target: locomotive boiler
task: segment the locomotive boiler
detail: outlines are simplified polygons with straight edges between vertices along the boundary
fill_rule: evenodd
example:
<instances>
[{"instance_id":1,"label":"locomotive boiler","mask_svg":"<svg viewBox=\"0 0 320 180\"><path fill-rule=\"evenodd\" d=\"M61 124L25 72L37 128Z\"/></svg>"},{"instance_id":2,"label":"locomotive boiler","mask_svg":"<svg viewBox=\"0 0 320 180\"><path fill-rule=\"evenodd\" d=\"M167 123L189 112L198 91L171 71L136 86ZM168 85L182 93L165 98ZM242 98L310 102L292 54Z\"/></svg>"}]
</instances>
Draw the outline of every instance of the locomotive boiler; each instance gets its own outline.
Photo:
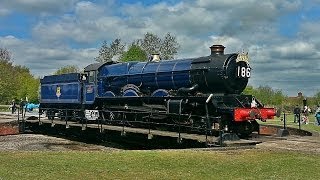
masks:
<instances>
[{"instance_id":1,"label":"locomotive boiler","mask_svg":"<svg viewBox=\"0 0 320 180\"><path fill-rule=\"evenodd\" d=\"M171 60L163 61L152 60L148 62L140 62L118 63L104 66L99 69L98 78L102 89L98 92L99 96L138 96L142 94L149 96L165 96L170 95L169 90L174 94L193 92L206 93L215 93L238 94L242 92L246 86L251 73L251 68L247 62L237 54L224 54L224 47L220 45L211 46L211 55L209 56L190 59ZM131 90L128 92L128 88Z\"/></svg>"},{"instance_id":2,"label":"locomotive boiler","mask_svg":"<svg viewBox=\"0 0 320 180\"><path fill-rule=\"evenodd\" d=\"M84 69L84 73L78 73L49 76L45 76L41 81L41 110L46 111L50 120L56 116L66 119L100 121L106 124L119 125L142 128L147 126L156 129L164 129L170 131L178 131L197 133L215 134L221 131L243 135L248 135L259 130L258 120L272 119L275 115L275 109L265 107L251 95L241 95L245 88L251 75L251 68L248 62L249 58L247 53L239 53L225 54L223 45L212 45L210 55L202 57L173 60L161 60L155 56L147 62L111 62L91 64Z\"/></svg>"}]
</instances>

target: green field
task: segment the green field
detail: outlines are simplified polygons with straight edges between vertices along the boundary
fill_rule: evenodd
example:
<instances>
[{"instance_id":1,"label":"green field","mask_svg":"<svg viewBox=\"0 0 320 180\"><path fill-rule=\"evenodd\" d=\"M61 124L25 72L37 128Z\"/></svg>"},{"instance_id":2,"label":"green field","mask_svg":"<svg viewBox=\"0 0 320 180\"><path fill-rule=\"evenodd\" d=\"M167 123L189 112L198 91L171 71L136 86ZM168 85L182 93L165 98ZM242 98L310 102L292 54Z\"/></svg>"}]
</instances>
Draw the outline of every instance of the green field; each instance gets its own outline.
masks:
<instances>
[{"instance_id":1,"label":"green field","mask_svg":"<svg viewBox=\"0 0 320 180\"><path fill-rule=\"evenodd\" d=\"M228 151L185 151L181 150L177 151L133 151L97 152L74 151L52 152L0 152L0 179L95 179L318 179L320 176L320 156L306 153L302 154L297 152L269 151L265 150L251 149L252 150Z\"/></svg>"},{"instance_id":2,"label":"green field","mask_svg":"<svg viewBox=\"0 0 320 180\"><path fill-rule=\"evenodd\" d=\"M9 109L9 105L0 105L0 112L4 112L11 111Z\"/></svg>"},{"instance_id":3,"label":"green field","mask_svg":"<svg viewBox=\"0 0 320 180\"><path fill-rule=\"evenodd\" d=\"M320 133L320 126L315 125L315 118L313 114L311 114L308 116L309 122L308 124L301 124L301 129L308 131L315 132L316 132ZM294 123L294 115L292 114L286 114L286 125L289 127L297 128L298 130L299 126L298 123ZM283 126L284 122L280 119L283 119L283 113L280 118L276 117L276 118L271 120L267 120L267 122L260 122L260 124L264 124L275 125Z\"/></svg>"}]
</instances>

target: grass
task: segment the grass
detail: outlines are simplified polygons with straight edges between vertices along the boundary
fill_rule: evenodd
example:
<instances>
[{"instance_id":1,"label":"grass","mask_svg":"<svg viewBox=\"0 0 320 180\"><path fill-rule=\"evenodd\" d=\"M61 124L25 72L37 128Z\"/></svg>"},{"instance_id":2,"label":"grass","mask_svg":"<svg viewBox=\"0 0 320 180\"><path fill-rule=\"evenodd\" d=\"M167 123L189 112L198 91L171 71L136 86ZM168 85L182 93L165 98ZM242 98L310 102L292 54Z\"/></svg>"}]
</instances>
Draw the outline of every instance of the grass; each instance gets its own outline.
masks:
<instances>
[{"instance_id":1,"label":"grass","mask_svg":"<svg viewBox=\"0 0 320 180\"><path fill-rule=\"evenodd\" d=\"M309 124L301 124L301 129L309 131L316 132L320 133L320 126L315 125L315 118L313 114L311 114L308 116L309 122ZM292 114L286 114L286 125L289 127L297 128L298 130L299 126L298 123L294 123L294 115ZM284 123L282 119L283 119L283 113L280 118L276 117L275 119L271 120L267 120L267 122L261 122L260 120L260 124L265 124L276 125L283 126Z\"/></svg>"},{"instance_id":2,"label":"grass","mask_svg":"<svg viewBox=\"0 0 320 180\"><path fill-rule=\"evenodd\" d=\"M4 112L11 111L9 109L9 105L0 105L0 112Z\"/></svg>"},{"instance_id":3,"label":"grass","mask_svg":"<svg viewBox=\"0 0 320 180\"><path fill-rule=\"evenodd\" d=\"M75 151L53 152L0 152L0 179L306 179L318 179L320 176L319 168L320 170L320 156L311 154L301 154L297 152L268 151L253 149L249 150L231 151L226 152L206 151L139 151L95 152Z\"/></svg>"}]
</instances>

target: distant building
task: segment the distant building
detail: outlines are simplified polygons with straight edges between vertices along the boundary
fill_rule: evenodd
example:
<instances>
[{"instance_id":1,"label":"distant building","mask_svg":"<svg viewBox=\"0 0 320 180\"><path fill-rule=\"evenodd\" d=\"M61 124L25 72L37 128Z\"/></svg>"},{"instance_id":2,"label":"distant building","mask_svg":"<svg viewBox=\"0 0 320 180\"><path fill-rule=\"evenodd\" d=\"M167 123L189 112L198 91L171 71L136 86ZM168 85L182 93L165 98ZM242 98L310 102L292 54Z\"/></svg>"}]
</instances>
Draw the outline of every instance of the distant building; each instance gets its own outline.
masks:
<instances>
[{"instance_id":1,"label":"distant building","mask_svg":"<svg viewBox=\"0 0 320 180\"><path fill-rule=\"evenodd\" d=\"M310 106L310 102L314 101L314 97L311 97L303 96L303 93L302 92L298 92L297 96L294 96L288 97L288 101L287 104L295 105L304 106L306 104L308 106Z\"/></svg>"},{"instance_id":2,"label":"distant building","mask_svg":"<svg viewBox=\"0 0 320 180\"><path fill-rule=\"evenodd\" d=\"M304 98L306 97L304 97L302 92L298 92L297 96L289 96L288 98L291 100L297 100L301 99L302 100Z\"/></svg>"}]
</instances>

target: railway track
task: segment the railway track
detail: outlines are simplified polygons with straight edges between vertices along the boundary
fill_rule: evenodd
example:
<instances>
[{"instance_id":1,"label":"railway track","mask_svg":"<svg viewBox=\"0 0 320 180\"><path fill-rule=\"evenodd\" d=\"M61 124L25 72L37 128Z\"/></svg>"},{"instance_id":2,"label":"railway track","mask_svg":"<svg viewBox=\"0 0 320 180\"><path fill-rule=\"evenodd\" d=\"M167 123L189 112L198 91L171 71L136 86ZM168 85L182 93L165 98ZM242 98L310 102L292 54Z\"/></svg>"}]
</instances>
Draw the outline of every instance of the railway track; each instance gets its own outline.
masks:
<instances>
[{"instance_id":1,"label":"railway track","mask_svg":"<svg viewBox=\"0 0 320 180\"><path fill-rule=\"evenodd\" d=\"M99 126L96 124L87 124L83 130L83 125L75 122L68 122L68 124L64 121L56 119L57 120L52 121L45 118L40 118L40 120L25 120L30 125L35 126L34 132L49 134L53 132L51 135L57 135L57 130L61 131L58 135L62 137L68 138L72 137L73 140L78 140L71 132L75 131L75 134L80 134L79 139L83 138L83 135L88 135L89 132L98 136L103 140L99 142L97 141L94 143L103 143L110 140L119 143L126 144L125 149L139 149L139 147L145 149L173 148L172 147L163 145L163 144L156 146L156 143L161 142L166 142L170 144L177 144L174 148L191 148L195 150L204 149L200 147L205 147L206 138L204 135L184 134L179 134L175 132L158 132L154 130L148 131L150 130L136 128L109 126L105 125ZM316 153L320 152L320 141L319 137L301 136L296 136L278 137L275 135L260 135L254 134L251 138L238 140L239 141L225 141L224 145L228 147L218 147L212 142L218 137L209 137L213 148L204 148L210 150L221 150L244 149L256 148L269 149L277 149L298 150L316 152ZM0 122L17 121L17 115L13 115L8 113L0 113ZM47 132L37 131L43 127ZM27 117L34 116L34 114L28 114ZM194 142L198 145L189 145ZM182 142L177 143L180 139ZM135 140L141 141L139 143ZM148 146L152 144L152 147Z\"/></svg>"},{"instance_id":2,"label":"railway track","mask_svg":"<svg viewBox=\"0 0 320 180\"><path fill-rule=\"evenodd\" d=\"M205 147L228 146L247 146L262 143L259 141L244 139L239 139L232 141L227 140L231 138L226 135L220 137L205 135L193 134L149 129L137 128L122 126L116 126L101 124L82 124L78 122L60 120L56 118L53 120L49 120L45 117L40 117L40 120L36 118L38 114L26 114L26 117L22 121L20 116L20 125L23 125L22 130L25 127L35 133L55 133L75 136L79 136L82 140L84 136L94 141L94 139L103 139L101 140L109 139L117 141L120 139L127 144L140 144L136 147L152 146L152 148L159 146L160 147L180 147L184 148L189 147ZM0 113L0 119L4 119L14 121L16 121L17 117L18 116L7 113ZM221 138L227 141L220 142ZM21 124L23 122L26 124Z\"/></svg>"}]
</instances>

